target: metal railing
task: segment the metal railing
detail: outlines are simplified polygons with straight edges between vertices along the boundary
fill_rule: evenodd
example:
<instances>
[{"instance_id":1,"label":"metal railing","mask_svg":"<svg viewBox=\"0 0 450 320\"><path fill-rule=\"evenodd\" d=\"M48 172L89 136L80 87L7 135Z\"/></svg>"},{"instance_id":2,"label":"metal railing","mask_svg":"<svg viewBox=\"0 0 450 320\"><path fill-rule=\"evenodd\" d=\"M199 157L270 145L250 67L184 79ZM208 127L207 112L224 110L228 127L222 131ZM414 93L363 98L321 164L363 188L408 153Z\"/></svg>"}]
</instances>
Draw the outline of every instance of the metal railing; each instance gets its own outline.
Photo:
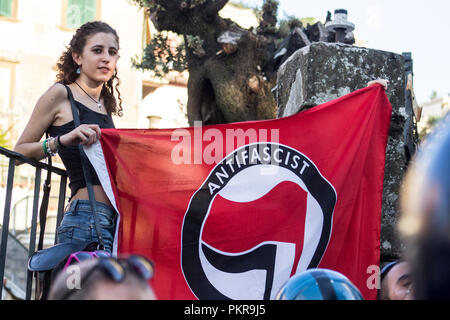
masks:
<instances>
[{"instance_id":1,"label":"metal railing","mask_svg":"<svg viewBox=\"0 0 450 320\"><path fill-rule=\"evenodd\" d=\"M10 224L9 228L11 234L17 237L25 233L29 233L29 229L30 231L32 226L31 227L30 211L32 202L34 199L33 195L28 195L15 202L11 210L10 215ZM49 222L48 218L56 219L56 215L49 215L55 211L48 208L48 210L46 226L48 226ZM50 202L58 200L58 197L54 196L49 197ZM19 217L24 213L25 213L25 217ZM42 197L39 198L42 200ZM22 218L22 221L19 219ZM21 207L25 206L25 208Z\"/></svg>"},{"instance_id":2,"label":"metal railing","mask_svg":"<svg viewBox=\"0 0 450 320\"><path fill-rule=\"evenodd\" d=\"M35 168L34 192L33 201L30 235L28 254L28 258L36 251L36 238L38 217L39 205L39 197L41 186L41 178L42 170L50 171L60 176L57 216L56 229L59 225L63 216L65 197L66 197L67 175L65 170L28 158L16 152L0 147L0 154L9 158L4 209L0 248L0 300L2 299L3 287L3 282L6 263L7 245L8 240L12 197L16 165L25 163ZM25 300L30 300L32 296L33 276L31 272L27 271Z\"/></svg>"}]
</instances>

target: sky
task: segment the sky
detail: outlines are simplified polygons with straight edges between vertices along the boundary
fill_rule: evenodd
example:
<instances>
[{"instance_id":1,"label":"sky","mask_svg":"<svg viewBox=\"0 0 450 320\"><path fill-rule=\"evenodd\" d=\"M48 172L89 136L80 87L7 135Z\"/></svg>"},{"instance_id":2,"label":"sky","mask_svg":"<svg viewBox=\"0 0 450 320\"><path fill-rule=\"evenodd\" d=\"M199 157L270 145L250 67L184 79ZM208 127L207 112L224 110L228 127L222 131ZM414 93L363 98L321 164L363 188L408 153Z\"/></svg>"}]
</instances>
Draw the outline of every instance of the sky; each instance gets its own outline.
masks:
<instances>
[{"instance_id":1,"label":"sky","mask_svg":"<svg viewBox=\"0 0 450 320\"><path fill-rule=\"evenodd\" d=\"M356 25L354 32L357 38L362 39L365 43L365 47L397 53L412 52L414 79L414 90L419 104L428 101L434 90L440 98L450 93L450 27L449 23L450 11L450 0L317 0L304 1L300 0L279 0L278 14L280 19L287 16L295 16L299 18L314 17L324 21L328 10L333 13L335 9L343 8L348 10L348 20ZM241 2L252 7L261 7L264 0L242 0Z\"/></svg>"}]
</instances>

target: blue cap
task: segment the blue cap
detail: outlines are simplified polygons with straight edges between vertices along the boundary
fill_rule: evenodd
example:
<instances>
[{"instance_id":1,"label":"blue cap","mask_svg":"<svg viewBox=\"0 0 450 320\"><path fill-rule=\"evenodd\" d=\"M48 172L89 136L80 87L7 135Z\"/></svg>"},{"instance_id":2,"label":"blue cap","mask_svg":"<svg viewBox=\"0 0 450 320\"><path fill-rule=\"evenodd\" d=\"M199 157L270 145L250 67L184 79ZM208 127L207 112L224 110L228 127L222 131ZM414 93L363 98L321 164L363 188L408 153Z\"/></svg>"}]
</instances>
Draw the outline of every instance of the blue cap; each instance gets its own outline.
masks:
<instances>
[{"instance_id":1,"label":"blue cap","mask_svg":"<svg viewBox=\"0 0 450 320\"><path fill-rule=\"evenodd\" d=\"M360 292L352 282L346 277L338 272L326 269L309 269L309 270L293 276L282 286L276 297L276 300L364 300Z\"/></svg>"}]
</instances>

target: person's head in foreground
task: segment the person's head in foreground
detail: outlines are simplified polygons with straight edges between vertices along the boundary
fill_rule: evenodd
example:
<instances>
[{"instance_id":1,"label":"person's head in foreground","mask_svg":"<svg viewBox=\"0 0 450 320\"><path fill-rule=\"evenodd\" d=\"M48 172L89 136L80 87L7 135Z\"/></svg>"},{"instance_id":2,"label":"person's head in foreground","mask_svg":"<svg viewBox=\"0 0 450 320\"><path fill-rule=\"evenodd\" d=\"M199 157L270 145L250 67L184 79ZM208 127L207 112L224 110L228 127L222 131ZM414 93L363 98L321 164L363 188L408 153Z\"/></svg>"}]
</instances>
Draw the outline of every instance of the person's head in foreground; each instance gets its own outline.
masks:
<instances>
[{"instance_id":1,"label":"person's head in foreground","mask_svg":"<svg viewBox=\"0 0 450 320\"><path fill-rule=\"evenodd\" d=\"M405 251L406 256L411 265L414 285L414 291L415 298L420 300L437 299L450 299L450 113L442 121L437 124L433 132L423 143L408 170L401 195L401 215L398 227L407 247Z\"/></svg>"},{"instance_id":2,"label":"person's head in foreground","mask_svg":"<svg viewBox=\"0 0 450 320\"><path fill-rule=\"evenodd\" d=\"M290 278L281 288L276 296L276 300L363 300L363 298L356 286L352 284L350 280L340 273L326 269L309 269Z\"/></svg>"},{"instance_id":3,"label":"person's head in foreground","mask_svg":"<svg viewBox=\"0 0 450 320\"><path fill-rule=\"evenodd\" d=\"M153 291L148 282L153 277L153 267L150 261L142 256L132 255L125 259L116 259L109 257L104 257L84 260L77 263L71 263L71 258L78 260L77 256L92 254L87 252L81 252L72 254L65 266L56 277L50 290L49 296L49 300L152 300L156 299Z\"/></svg>"},{"instance_id":4,"label":"person's head in foreground","mask_svg":"<svg viewBox=\"0 0 450 320\"><path fill-rule=\"evenodd\" d=\"M379 300L413 300L413 284L412 280L410 264L406 261L401 260L397 260L384 266L381 272L381 286L379 294Z\"/></svg>"}]
</instances>

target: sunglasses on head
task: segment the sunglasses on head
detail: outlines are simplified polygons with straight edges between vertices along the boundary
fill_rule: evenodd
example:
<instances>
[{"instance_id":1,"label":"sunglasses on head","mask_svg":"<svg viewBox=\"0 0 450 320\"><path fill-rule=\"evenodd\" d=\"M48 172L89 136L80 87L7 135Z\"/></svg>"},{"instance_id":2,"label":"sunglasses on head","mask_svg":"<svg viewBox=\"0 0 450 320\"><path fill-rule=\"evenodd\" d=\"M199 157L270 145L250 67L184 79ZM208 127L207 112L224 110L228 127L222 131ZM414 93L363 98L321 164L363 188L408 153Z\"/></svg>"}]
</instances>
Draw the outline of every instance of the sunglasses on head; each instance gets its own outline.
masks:
<instances>
[{"instance_id":1,"label":"sunglasses on head","mask_svg":"<svg viewBox=\"0 0 450 320\"><path fill-rule=\"evenodd\" d=\"M95 258L107 258L111 257L111 254L106 251L98 250L96 251L81 251L70 254L69 258L68 258L63 270L66 271L69 266L75 263L78 263L82 261L89 260Z\"/></svg>"},{"instance_id":2,"label":"sunglasses on head","mask_svg":"<svg viewBox=\"0 0 450 320\"><path fill-rule=\"evenodd\" d=\"M111 280L117 283L122 282L125 278L127 270L131 270L136 275L143 280L148 281L153 277L154 269L152 262L148 259L142 256L135 255L131 255L126 258L113 259L107 251L108 257L102 256L94 255L95 252L83 252L85 253L89 253L89 255L82 254L82 259L85 258L84 260L93 259L97 258L97 262L85 275L81 277L80 282L81 287L86 284L92 275L96 270L100 270L104 274ZM61 299L65 300L74 292L73 288ZM80 258L79 251L76 256ZM102 250L100 254L104 254ZM77 261L74 257L73 260Z\"/></svg>"}]
</instances>

